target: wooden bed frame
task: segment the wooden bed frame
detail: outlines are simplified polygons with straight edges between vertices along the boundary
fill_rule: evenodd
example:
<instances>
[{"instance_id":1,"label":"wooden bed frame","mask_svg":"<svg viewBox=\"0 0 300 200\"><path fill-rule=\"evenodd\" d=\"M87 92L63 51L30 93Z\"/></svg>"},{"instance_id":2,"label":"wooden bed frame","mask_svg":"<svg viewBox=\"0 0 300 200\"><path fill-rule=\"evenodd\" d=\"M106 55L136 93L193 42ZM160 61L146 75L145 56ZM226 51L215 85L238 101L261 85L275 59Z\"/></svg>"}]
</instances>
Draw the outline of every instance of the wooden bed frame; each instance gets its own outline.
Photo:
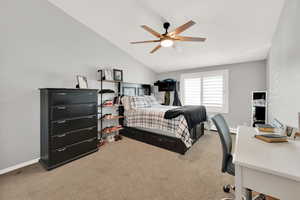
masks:
<instances>
[{"instance_id":1,"label":"wooden bed frame","mask_svg":"<svg viewBox=\"0 0 300 200\"><path fill-rule=\"evenodd\" d=\"M181 139L158 134L152 132L139 129L130 127L124 127L124 129L120 131L120 134L127 137L152 145L169 150L177 153L184 154L188 149L182 141ZM151 95L151 85L139 84L125 83L121 83L120 88L120 93L125 96L130 95L134 95L138 96L145 95ZM204 133L204 123L201 123L195 127L191 132L192 133L191 137L193 140L193 145ZM123 115L124 111L121 106L120 110L120 115ZM123 119L120 119L120 124L123 124Z\"/></svg>"}]
</instances>

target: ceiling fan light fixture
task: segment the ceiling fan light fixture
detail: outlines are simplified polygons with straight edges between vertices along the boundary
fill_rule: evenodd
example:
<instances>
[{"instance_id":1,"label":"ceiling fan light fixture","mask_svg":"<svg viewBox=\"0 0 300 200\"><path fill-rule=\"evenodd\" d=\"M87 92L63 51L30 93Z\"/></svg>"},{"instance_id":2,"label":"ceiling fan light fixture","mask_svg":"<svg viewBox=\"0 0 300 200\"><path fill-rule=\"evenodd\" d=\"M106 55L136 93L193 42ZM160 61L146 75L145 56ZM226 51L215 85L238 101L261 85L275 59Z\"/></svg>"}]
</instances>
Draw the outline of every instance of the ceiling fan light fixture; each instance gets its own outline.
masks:
<instances>
[{"instance_id":1,"label":"ceiling fan light fixture","mask_svg":"<svg viewBox=\"0 0 300 200\"><path fill-rule=\"evenodd\" d=\"M166 39L161 41L161 46L166 47L171 47L174 43L174 41L169 39Z\"/></svg>"}]
</instances>

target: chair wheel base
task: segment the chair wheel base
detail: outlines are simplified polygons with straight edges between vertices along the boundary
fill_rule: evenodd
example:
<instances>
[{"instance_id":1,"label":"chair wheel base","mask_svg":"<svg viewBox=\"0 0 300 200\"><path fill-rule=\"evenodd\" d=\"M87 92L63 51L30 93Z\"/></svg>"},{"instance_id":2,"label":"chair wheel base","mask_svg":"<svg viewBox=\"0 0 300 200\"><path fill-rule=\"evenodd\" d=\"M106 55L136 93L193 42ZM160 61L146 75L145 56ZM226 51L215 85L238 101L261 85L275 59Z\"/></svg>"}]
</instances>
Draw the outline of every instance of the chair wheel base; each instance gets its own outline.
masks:
<instances>
[{"instance_id":1,"label":"chair wheel base","mask_svg":"<svg viewBox=\"0 0 300 200\"><path fill-rule=\"evenodd\" d=\"M229 185L225 185L223 186L223 190L225 193L229 193L231 188L231 186Z\"/></svg>"}]
</instances>

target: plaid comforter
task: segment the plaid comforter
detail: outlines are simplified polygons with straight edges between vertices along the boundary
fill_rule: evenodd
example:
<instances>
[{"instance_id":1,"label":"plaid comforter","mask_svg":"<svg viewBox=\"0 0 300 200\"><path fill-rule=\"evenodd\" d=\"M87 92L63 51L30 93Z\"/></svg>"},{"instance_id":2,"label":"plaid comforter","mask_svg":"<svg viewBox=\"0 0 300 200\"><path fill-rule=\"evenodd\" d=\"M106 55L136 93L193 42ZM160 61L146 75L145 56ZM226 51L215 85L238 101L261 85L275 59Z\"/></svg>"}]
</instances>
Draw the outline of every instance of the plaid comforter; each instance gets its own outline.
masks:
<instances>
[{"instance_id":1,"label":"plaid comforter","mask_svg":"<svg viewBox=\"0 0 300 200\"><path fill-rule=\"evenodd\" d=\"M183 115L177 117L172 119L165 119L164 116L165 112L176 107L172 106L153 106L155 107L133 109L131 110L126 110L124 114L125 116L125 125L129 127L156 129L168 132L174 134L174 137L180 138L188 148L192 145L192 141L188 127L187 123Z\"/></svg>"}]
</instances>

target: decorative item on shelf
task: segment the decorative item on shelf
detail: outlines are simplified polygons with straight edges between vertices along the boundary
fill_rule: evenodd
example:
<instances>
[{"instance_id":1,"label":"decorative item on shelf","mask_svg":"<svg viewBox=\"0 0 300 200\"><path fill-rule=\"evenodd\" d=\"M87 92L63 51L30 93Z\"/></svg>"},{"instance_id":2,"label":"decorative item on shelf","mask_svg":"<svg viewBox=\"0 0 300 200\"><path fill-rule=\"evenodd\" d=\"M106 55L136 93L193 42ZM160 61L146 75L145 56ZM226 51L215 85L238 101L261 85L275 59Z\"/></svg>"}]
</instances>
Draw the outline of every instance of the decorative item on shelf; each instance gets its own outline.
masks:
<instances>
[{"instance_id":1,"label":"decorative item on shelf","mask_svg":"<svg viewBox=\"0 0 300 200\"><path fill-rule=\"evenodd\" d=\"M77 75L77 83L76 88L85 89L89 88L88 87L87 78L85 76Z\"/></svg>"},{"instance_id":2,"label":"decorative item on shelf","mask_svg":"<svg viewBox=\"0 0 300 200\"><path fill-rule=\"evenodd\" d=\"M111 81L115 80L113 78L113 70L109 68L104 68L106 69L102 69L98 70L98 81L107 80Z\"/></svg>"},{"instance_id":3,"label":"decorative item on shelf","mask_svg":"<svg viewBox=\"0 0 300 200\"><path fill-rule=\"evenodd\" d=\"M103 80L113 80L113 73L112 69L104 69L104 75L105 79Z\"/></svg>"},{"instance_id":4,"label":"decorative item on shelf","mask_svg":"<svg viewBox=\"0 0 300 200\"><path fill-rule=\"evenodd\" d=\"M123 71L118 69L113 69L113 77L115 81L123 81Z\"/></svg>"},{"instance_id":5,"label":"decorative item on shelf","mask_svg":"<svg viewBox=\"0 0 300 200\"><path fill-rule=\"evenodd\" d=\"M101 106L106 107L113 106L114 105L113 100L107 100L101 104L103 105Z\"/></svg>"},{"instance_id":6,"label":"decorative item on shelf","mask_svg":"<svg viewBox=\"0 0 300 200\"><path fill-rule=\"evenodd\" d=\"M113 94L116 92L114 90L108 89L103 89L99 91L99 94Z\"/></svg>"},{"instance_id":7,"label":"decorative item on shelf","mask_svg":"<svg viewBox=\"0 0 300 200\"><path fill-rule=\"evenodd\" d=\"M109 114L105 114L100 117L100 120L109 118L109 117L113 115L110 113Z\"/></svg>"},{"instance_id":8,"label":"decorative item on shelf","mask_svg":"<svg viewBox=\"0 0 300 200\"><path fill-rule=\"evenodd\" d=\"M106 114L104 115L99 119L102 120L112 120L124 118L123 116L114 115L110 114Z\"/></svg>"},{"instance_id":9,"label":"decorative item on shelf","mask_svg":"<svg viewBox=\"0 0 300 200\"><path fill-rule=\"evenodd\" d=\"M101 132L105 134L109 134L119 131L123 129L121 125L117 125L119 126L115 126L107 127L103 129L102 130Z\"/></svg>"}]
</instances>

